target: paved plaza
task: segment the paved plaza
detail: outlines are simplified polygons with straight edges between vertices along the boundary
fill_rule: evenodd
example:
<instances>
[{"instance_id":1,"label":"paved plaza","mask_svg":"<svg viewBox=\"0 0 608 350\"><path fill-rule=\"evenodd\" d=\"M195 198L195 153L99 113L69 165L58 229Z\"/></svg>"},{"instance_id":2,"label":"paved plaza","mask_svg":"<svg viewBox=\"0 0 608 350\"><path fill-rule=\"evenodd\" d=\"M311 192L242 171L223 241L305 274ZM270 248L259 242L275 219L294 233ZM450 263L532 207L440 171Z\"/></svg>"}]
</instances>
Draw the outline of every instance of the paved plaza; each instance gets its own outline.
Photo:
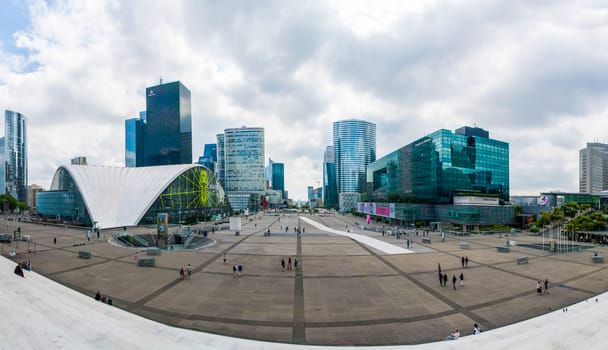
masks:
<instances>
[{"instance_id":1,"label":"paved plaza","mask_svg":"<svg viewBox=\"0 0 608 350\"><path fill-rule=\"evenodd\" d=\"M184 328L245 338L302 344L349 345L415 344L441 340L455 327L467 334L476 322L486 331L559 309L608 290L608 271L605 264L594 264L590 261L594 251L604 254L606 249L601 247L571 254L551 254L545 251L514 245L509 253L498 253L495 247L506 245L506 238L493 235L456 237L450 236L442 243L437 233L430 233L432 244L422 244L422 235L416 236L410 253L388 254L347 237L325 231L291 215L261 215L244 222L240 237L229 231L220 231L209 235L216 243L197 251L163 251L152 268L136 266L135 250L115 246L104 240L87 242L83 230L21 223L22 233L31 237L31 241L0 245L2 255L6 256L11 249L19 251L15 261L30 260L36 272L92 297L98 291L112 297L115 306L157 321ZM310 219L332 228L371 237L406 249L406 241L358 228L363 224L348 216L305 216ZM512 243L541 242L540 237L519 234L509 237ZM536 296L536 282L549 278L549 294ZM438 263L449 277L448 286L439 286L437 271ZM188 264L193 266L193 276L187 280L180 279L179 269ZM298 269L282 271L281 260L298 259ZM463 272L465 287L452 288L452 276ZM231 269L235 263L244 266L242 277L235 277ZM92 252L92 259L80 259L77 253L82 250ZM528 256L528 264L517 265L516 259L522 256ZM469 257L468 268L461 268L462 256ZM293 231L298 225L305 230L299 237ZM139 227L128 231L154 232L148 228ZM461 242L468 242L471 249L461 249ZM13 222L0 222L9 231ZM107 237L120 230L102 232ZM138 258L146 257L145 251L139 251ZM270 237L263 236L269 228L272 233ZM223 263L224 252L228 261Z\"/></svg>"}]
</instances>

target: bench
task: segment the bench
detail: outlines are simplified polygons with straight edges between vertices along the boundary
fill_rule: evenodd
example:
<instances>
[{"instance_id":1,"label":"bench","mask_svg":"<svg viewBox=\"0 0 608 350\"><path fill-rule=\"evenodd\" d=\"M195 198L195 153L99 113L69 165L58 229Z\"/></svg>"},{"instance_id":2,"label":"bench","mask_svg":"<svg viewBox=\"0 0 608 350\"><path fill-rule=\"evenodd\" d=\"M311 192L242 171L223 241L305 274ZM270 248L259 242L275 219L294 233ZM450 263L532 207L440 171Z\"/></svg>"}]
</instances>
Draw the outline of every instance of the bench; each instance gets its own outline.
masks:
<instances>
[{"instance_id":1,"label":"bench","mask_svg":"<svg viewBox=\"0 0 608 350\"><path fill-rule=\"evenodd\" d=\"M151 247L147 248L147 255L151 256L155 255L159 255L161 254L161 250L159 248L155 247Z\"/></svg>"},{"instance_id":2,"label":"bench","mask_svg":"<svg viewBox=\"0 0 608 350\"><path fill-rule=\"evenodd\" d=\"M510 251L510 247L506 246L498 246L497 248L496 246L497 252L502 253L509 253Z\"/></svg>"},{"instance_id":3,"label":"bench","mask_svg":"<svg viewBox=\"0 0 608 350\"><path fill-rule=\"evenodd\" d=\"M595 263L604 263L604 256L592 256L592 262Z\"/></svg>"},{"instance_id":4,"label":"bench","mask_svg":"<svg viewBox=\"0 0 608 350\"><path fill-rule=\"evenodd\" d=\"M517 258L517 263L518 265L523 264L527 264L528 262L528 256L521 256Z\"/></svg>"},{"instance_id":5,"label":"bench","mask_svg":"<svg viewBox=\"0 0 608 350\"><path fill-rule=\"evenodd\" d=\"M422 243L427 244L431 244L431 238L427 237L423 237L422 239Z\"/></svg>"},{"instance_id":6,"label":"bench","mask_svg":"<svg viewBox=\"0 0 608 350\"><path fill-rule=\"evenodd\" d=\"M138 258L138 266L154 266L155 264L155 258L148 257Z\"/></svg>"},{"instance_id":7,"label":"bench","mask_svg":"<svg viewBox=\"0 0 608 350\"><path fill-rule=\"evenodd\" d=\"M470 249L470 243L466 242L461 242L460 245L460 249Z\"/></svg>"},{"instance_id":8,"label":"bench","mask_svg":"<svg viewBox=\"0 0 608 350\"><path fill-rule=\"evenodd\" d=\"M90 259L91 257L91 252L87 251L79 251L78 253L78 257L84 259Z\"/></svg>"}]
</instances>

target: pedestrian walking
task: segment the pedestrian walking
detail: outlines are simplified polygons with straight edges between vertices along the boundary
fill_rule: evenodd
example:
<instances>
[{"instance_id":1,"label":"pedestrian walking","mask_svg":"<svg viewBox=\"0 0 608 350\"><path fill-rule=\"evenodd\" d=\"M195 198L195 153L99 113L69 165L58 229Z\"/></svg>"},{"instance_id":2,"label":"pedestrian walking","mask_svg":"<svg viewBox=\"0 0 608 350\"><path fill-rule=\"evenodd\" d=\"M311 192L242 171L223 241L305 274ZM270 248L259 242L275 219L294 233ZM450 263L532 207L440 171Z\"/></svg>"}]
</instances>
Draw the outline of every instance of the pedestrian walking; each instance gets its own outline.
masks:
<instances>
[{"instance_id":1,"label":"pedestrian walking","mask_svg":"<svg viewBox=\"0 0 608 350\"><path fill-rule=\"evenodd\" d=\"M298 263L297 258L294 258L294 265L296 272L298 269Z\"/></svg>"},{"instance_id":2,"label":"pedestrian walking","mask_svg":"<svg viewBox=\"0 0 608 350\"><path fill-rule=\"evenodd\" d=\"M56 245L57 240L55 236L53 240L54 245Z\"/></svg>"},{"instance_id":3,"label":"pedestrian walking","mask_svg":"<svg viewBox=\"0 0 608 350\"><path fill-rule=\"evenodd\" d=\"M456 274L453 274L452 281L453 285L453 289L456 290L456 286L457 278L455 275Z\"/></svg>"},{"instance_id":4,"label":"pedestrian walking","mask_svg":"<svg viewBox=\"0 0 608 350\"><path fill-rule=\"evenodd\" d=\"M542 289L541 282L539 281L537 281L536 290L536 294L538 295L542 295Z\"/></svg>"},{"instance_id":5,"label":"pedestrian walking","mask_svg":"<svg viewBox=\"0 0 608 350\"><path fill-rule=\"evenodd\" d=\"M469 262L468 256L465 256L465 268L468 268L468 260Z\"/></svg>"},{"instance_id":6,"label":"pedestrian walking","mask_svg":"<svg viewBox=\"0 0 608 350\"><path fill-rule=\"evenodd\" d=\"M460 284L461 288L464 287L464 276L462 271L459 277L460 280Z\"/></svg>"},{"instance_id":7,"label":"pedestrian walking","mask_svg":"<svg viewBox=\"0 0 608 350\"><path fill-rule=\"evenodd\" d=\"M461 265L463 269L465 266L465 257L463 257L465 256L461 257Z\"/></svg>"},{"instance_id":8,"label":"pedestrian walking","mask_svg":"<svg viewBox=\"0 0 608 350\"><path fill-rule=\"evenodd\" d=\"M233 276L236 277L237 277L237 265L233 265Z\"/></svg>"},{"instance_id":9,"label":"pedestrian walking","mask_svg":"<svg viewBox=\"0 0 608 350\"><path fill-rule=\"evenodd\" d=\"M549 294L548 290L548 286L549 282L547 277L544 282L544 294Z\"/></svg>"},{"instance_id":10,"label":"pedestrian walking","mask_svg":"<svg viewBox=\"0 0 608 350\"><path fill-rule=\"evenodd\" d=\"M444 286L447 286L448 277L446 272L445 274L444 272L443 278Z\"/></svg>"},{"instance_id":11,"label":"pedestrian walking","mask_svg":"<svg viewBox=\"0 0 608 350\"><path fill-rule=\"evenodd\" d=\"M290 271L292 270L292 261L290 256L288 259L287 266L287 270Z\"/></svg>"},{"instance_id":12,"label":"pedestrian walking","mask_svg":"<svg viewBox=\"0 0 608 350\"><path fill-rule=\"evenodd\" d=\"M241 277L243 270L243 266L244 265L240 264L238 266L238 276Z\"/></svg>"},{"instance_id":13,"label":"pedestrian walking","mask_svg":"<svg viewBox=\"0 0 608 350\"><path fill-rule=\"evenodd\" d=\"M186 269L187 271L187 279L190 279L192 272L192 266L189 264L188 264Z\"/></svg>"},{"instance_id":14,"label":"pedestrian walking","mask_svg":"<svg viewBox=\"0 0 608 350\"><path fill-rule=\"evenodd\" d=\"M282 271L285 271L285 261L282 257L281 261Z\"/></svg>"},{"instance_id":15,"label":"pedestrian walking","mask_svg":"<svg viewBox=\"0 0 608 350\"><path fill-rule=\"evenodd\" d=\"M181 280L182 278L183 280L185 276L185 272L183 267L181 267L179 272Z\"/></svg>"},{"instance_id":16,"label":"pedestrian walking","mask_svg":"<svg viewBox=\"0 0 608 350\"><path fill-rule=\"evenodd\" d=\"M227 262L226 253L223 253L223 263L226 264Z\"/></svg>"},{"instance_id":17,"label":"pedestrian walking","mask_svg":"<svg viewBox=\"0 0 608 350\"><path fill-rule=\"evenodd\" d=\"M441 286L443 286L443 273L442 275L441 271L439 271L438 274L440 285Z\"/></svg>"},{"instance_id":18,"label":"pedestrian walking","mask_svg":"<svg viewBox=\"0 0 608 350\"><path fill-rule=\"evenodd\" d=\"M441 267L439 262L438 264L438 270L441 275Z\"/></svg>"}]
</instances>

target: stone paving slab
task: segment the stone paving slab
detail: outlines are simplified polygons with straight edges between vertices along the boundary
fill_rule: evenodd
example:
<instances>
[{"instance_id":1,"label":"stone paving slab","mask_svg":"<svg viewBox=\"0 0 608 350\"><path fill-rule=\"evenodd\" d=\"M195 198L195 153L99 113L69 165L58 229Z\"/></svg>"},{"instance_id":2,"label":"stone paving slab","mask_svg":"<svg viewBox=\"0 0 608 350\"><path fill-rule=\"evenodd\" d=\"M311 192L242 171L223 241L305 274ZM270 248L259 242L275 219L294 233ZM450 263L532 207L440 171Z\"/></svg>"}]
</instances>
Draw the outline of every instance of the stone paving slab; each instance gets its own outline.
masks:
<instances>
[{"instance_id":1,"label":"stone paving slab","mask_svg":"<svg viewBox=\"0 0 608 350\"><path fill-rule=\"evenodd\" d=\"M155 259L155 266L160 267L177 270L190 264L194 267L196 267L212 259L217 254L195 251L180 251L172 252L162 251L160 255L150 256ZM117 260L122 262L136 264L137 262L133 253L133 254ZM140 251L137 258L145 258L149 256L144 251Z\"/></svg>"},{"instance_id":2,"label":"stone paving slab","mask_svg":"<svg viewBox=\"0 0 608 350\"><path fill-rule=\"evenodd\" d=\"M281 264L281 258L284 258L287 264L288 256L243 255L230 253L226 255L227 261L226 265L223 262L223 258L219 258L205 268L203 272L223 273L232 274L232 266L235 264L242 264L247 275L283 277L295 276L295 270L290 272L286 271L282 271ZM300 266L302 266L302 261L299 261ZM292 260L296 256L291 256ZM310 258L306 258L303 260L307 260Z\"/></svg>"},{"instance_id":3,"label":"stone paving slab","mask_svg":"<svg viewBox=\"0 0 608 350\"><path fill-rule=\"evenodd\" d=\"M297 236L295 234L290 236L274 235L269 236L271 237L264 236L261 234L257 235L248 237L245 243L277 244L296 244L297 240Z\"/></svg>"},{"instance_id":4,"label":"stone paving slab","mask_svg":"<svg viewBox=\"0 0 608 350\"><path fill-rule=\"evenodd\" d=\"M511 274L487 267L482 266L475 268L471 268L464 270L458 270L448 272L448 281L447 286L443 287L439 286L438 276L436 271L431 273L413 275L417 280L432 288L438 293L458 304L467 307L508 297L515 294L535 289L536 283L535 279L519 277ZM452 289L452 277L455 273L457 279L461 271L464 273L464 286L462 289L457 281L457 290Z\"/></svg>"},{"instance_id":5,"label":"stone paving slab","mask_svg":"<svg viewBox=\"0 0 608 350\"><path fill-rule=\"evenodd\" d=\"M122 247L115 246L104 242L97 242L99 243L87 244L84 246L70 247L66 247L65 249L72 252L77 253L82 250L90 251L94 256L102 256L106 258L114 258L121 257L132 254L134 255L136 250Z\"/></svg>"},{"instance_id":6,"label":"stone paving slab","mask_svg":"<svg viewBox=\"0 0 608 350\"><path fill-rule=\"evenodd\" d=\"M469 318L461 314L456 314L448 316L415 322L401 323L387 323L379 325L375 325L335 327L311 328L306 328L306 338L309 343L316 344L353 345L390 344L402 344L406 342L411 342L411 339L416 339L415 343L423 343L443 340L443 333L447 336L452 328L460 328L462 336L469 332L475 322ZM437 330L440 330L441 337L437 335Z\"/></svg>"},{"instance_id":7,"label":"stone paving slab","mask_svg":"<svg viewBox=\"0 0 608 350\"><path fill-rule=\"evenodd\" d=\"M375 256L366 256L348 257L344 256L318 257L306 256L301 263L305 264L303 270L304 277L339 276L358 276L369 275L373 276L384 275L393 275L397 274L394 270L385 264Z\"/></svg>"},{"instance_id":8,"label":"stone paving slab","mask_svg":"<svg viewBox=\"0 0 608 350\"><path fill-rule=\"evenodd\" d=\"M561 281L571 279L582 274L586 274L598 269L601 266L595 266L583 265L570 262L546 258L536 258L528 260L528 264L517 265L514 261L509 263L494 265L495 267L532 278L532 279L543 280L547 278L551 281Z\"/></svg>"},{"instance_id":9,"label":"stone paving slab","mask_svg":"<svg viewBox=\"0 0 608 350\"><path fill-rule=\"evenodd\" d=\"M229 275L224 275L201 273L194 273L190 280L184 280L145 304L148 307L191 315L204 315L231 319L286 322L293 322L293 312L294 280L262 277L255 278L246 276L236 277Z\"/></svg>"},{"instance_id":10,"label":"stone paving slab","mask_svg":"<svg viewBox=\"0 0 608 350\"><path fill-rule=\"evenodd\" d=\"M370 255L370 253L366 250L357 244L353 242L349 244L328 244L324 245L312 244L306 244L302 243L302 254L308 256L335 256L339 255L343 256L360 255Z\"/></svg>"},{"instance_id":11,"label":"stone paving slab","mask_svg":"<svg viewBox=\"0 0 608 350\"><path fill-rule=\"evenodd\" d=\"M96 264L98 264L108 260L94 255L89 259L82 259L78 257L78 253L76 251L75 253L62 250L49 250L42 253L32 254L24 254L17 257L16 261L30 260L35 270L36 271L43 274L49 274Z\"/></svg>"},{"instance_id":12,"label":"stone paving slab","mask_svg":"<svg viewBox=\"0 0 608 350\"><path fill-rule=\"evenodd\" d=\"M99 290L102 294L128 301L129 302L134 302L149 293L163 286L179 277L178 273L175 271L146 267L140 267L133 264L129 264L111 261L106 263L66 272L54 275L53 278L57 280L80 286L88 290L93 291Z\"/></svg>"},{"instance_id":13,"label":"stone paving slab","mask_svg":"<svg viewBox=\"0 0 608 350\"><path fill-rule=\"evenodd\" d=\"M242 243L240 244L230 251L230 253L235 254L243 254L266 255L296 255L296 242L294 239L293 243L287 244L280 244L246 243Z\"/></svg>"},{"instance_id":14,"label":"stone paving slab","mask_svg":"<svg viewBox=\"0 0 608 350\"><path fill-rule=\"evenodd\" d=\"M338 244L351 244L354 242L350 238L329 233L328 236L311 236L304 233L301 237L302 243L308 245L313 245L313 244L317 245Z\"/></svg>"},{"instance_id":15,"label":"stone paving slab","mask_svg":"<svg viewBox=\"0 0 608 350\"><path fill-rule=\"evenodd\" d=\"M340 322L354 320L412 317L451 310L449 306L418 287L402 276L389 276L385 277L335 278L304 278L304 295L305 319L321 322Z\"/></svg>"},{"instance_id":16,"label":"stone paving slab","mask_svg":"<svg viewBox=\"0 0 608 350\"><path fill-rule=\"evenodd\" d=\"M406 254L385 256L384 258L396 266L402 271L410 273L427 272L436 273L438 269L438 263L441 265L441 269L447 271L461 268L461 262L460 257L455 257L441 253L425 253L423 254ZM479 265L470 260L468 266L471 268Z\"/></svg>"},{"instance_id":17,"label":"stone paving slab","mask_svg":"<svg viewBox=\"0 0 608 350\"><path fill-rule=\"evenodd\" d=\"M598 293L606 291L608 288L608 269L602 268L603 269L594 272L588 275L582 276L564 284L570 287L578 288Z\"/></svg>"},{"instance_id":18,"label":"stone paving slab","mask_svg":"<svg viewBox=\"0 0 608 350\"><path fill-rule=\"evenodd\" d=\"M213 322L194 320L181 320L178 325L182 327L220 334L228 336L241 337L252 339L264 339L270 341L285 342L290 343L292 339L292 327L274 327L254 325Z\"/></svg>"}]
</instances>

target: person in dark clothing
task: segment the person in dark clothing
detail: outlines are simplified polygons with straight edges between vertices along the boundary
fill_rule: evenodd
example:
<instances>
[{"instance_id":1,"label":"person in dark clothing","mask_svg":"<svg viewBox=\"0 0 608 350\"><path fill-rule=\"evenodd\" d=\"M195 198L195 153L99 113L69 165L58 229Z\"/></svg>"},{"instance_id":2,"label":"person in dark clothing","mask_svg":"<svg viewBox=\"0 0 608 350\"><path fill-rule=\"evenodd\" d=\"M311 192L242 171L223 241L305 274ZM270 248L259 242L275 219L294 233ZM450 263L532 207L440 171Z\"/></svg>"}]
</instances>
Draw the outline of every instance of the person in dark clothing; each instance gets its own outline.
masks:
<instances>
[{"instance_id":1,"label":"person in dark clothing","mask_svg":"<svg viewBox=\"0 0 608 350\"><path fill-rule=\"evenodd\" d=\"M438 274L440 285L441 286L443 286L443 273L442 275L441 271L439 271Z\"/></svg>"},{"instance_id":2,"label":"person in dark clothing","mask_svg":"<svg viewBox=\"0 0 608 350\"><path fill-rule=\"evenodd\" d=\"M294 265L296 272L298 268L298 263L297 258L294 258Z\"/></svg>"},{"instance_id":3,"label":"person in dark clothing","mask_svg":"<svg viewBox=\"0 0 608 350\"><path fill-rule=\"evenodd\" d=\"M101 299L101 295L99 291L97 291L97 292L94 298L96 299L94 300L100 301Z\"/></svg>"},{"instance_id":4,"label":"person in dark clothing","mask_svg":"<svg viewBox=\"0 0 608 350\"><path fill-rule=\"evenodd\" d=\"M468 260L469 262L468 256L465 256L465 266L463 267L467 268L468 266Z\"/></svg>"},{"instance_id":5,"label":"person in dark clothing","mask_svg":"<svg viewBox=\"0 0 608 350\"><path fill-rule=\"evenodd\" d=\"M455 274L453 274L452 281L453 285L453 289L456 289L457 276L456 278Z\"/></svg>"},{"instance_id":6,"label":"person in dark clothing","mask_svg":"<svg viewBox=\"0 0 608 350\"><path fill-rule=\"evenodd\" d=\"M282 257L281 261L282 271L285 271L285 261Z\"/></svg>"},{"instance_id":7,"label":"person in dark clothing","mask_svg":"<svg viewBox=\"0 0 608 350\"><path fill-rule=\"evenodd\" d=\"M444 286L448 285L447 284L448 278L447 273L444 273L443 278Z\"/></svg>"},{"instance_id":8,"label":"person in dark clothing","mask_svg":"<svg viewBox=\"0 0 608 350\"><path fill-rule=\"evenodd\" d=\"M55 236L53 240L54 245L56 245L57 240Z\"/></svg>"},{"instance_id":9,"label":"person in dark clothing","mask_svg":"<svg viewBox=\"0 0 608 350\"><path fill-rule=\"evenodd\" d=\"M465 266L465 257L463 257L465 256L461 257L461 265L463 269Z\"/></svg>"},{"instance_id":10,"label":"person in dark clothing","mask_svg":"<svg viewBox=\"0 0 608 350\"><path fill-rule=\"evenodd\" d=\"M462 271L459 277L460 280L460 284L461 288L464 287L464 276Z\"/></svg>"},{"instance_id":11,"label":"person in dark clothing","mask_svg":"<svg viewBox=\"0 0 608 350\"><path fill-rule=\"evenodd\" d=\"M20 264L17 264L17 265L14 270L14 273L22 277L24 277L24 274Z\"/></svg>"}]
</instances>

